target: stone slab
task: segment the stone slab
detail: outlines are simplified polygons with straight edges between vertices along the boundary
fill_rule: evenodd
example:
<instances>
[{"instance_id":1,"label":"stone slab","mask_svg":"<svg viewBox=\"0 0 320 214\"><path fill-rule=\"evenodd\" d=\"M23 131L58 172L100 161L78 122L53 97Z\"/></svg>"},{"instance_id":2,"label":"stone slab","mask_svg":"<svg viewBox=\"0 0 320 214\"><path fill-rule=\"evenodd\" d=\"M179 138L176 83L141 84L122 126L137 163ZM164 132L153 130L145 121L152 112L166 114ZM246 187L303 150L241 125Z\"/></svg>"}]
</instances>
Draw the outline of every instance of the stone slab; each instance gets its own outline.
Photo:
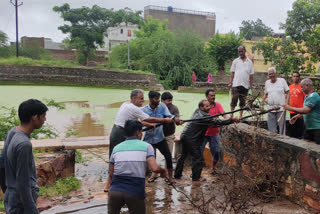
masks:
<instances>
[{"instance_id":1,"label":"stone slab","mask_svg":"<svg viewBox=\"0 0 320 214\"><path fill-rule=\"evenodd\" d=\"M33 149L48 149L52 150L65 149L84 149L93 148L108 147L109 145L109 136L94 136L92 137L68 138L64 139L51 139L35 140L31 140L32 146L33 144ZM0 149L2 149L5 142L1 141L0 142Z\"/></svg>"}]
</instances>

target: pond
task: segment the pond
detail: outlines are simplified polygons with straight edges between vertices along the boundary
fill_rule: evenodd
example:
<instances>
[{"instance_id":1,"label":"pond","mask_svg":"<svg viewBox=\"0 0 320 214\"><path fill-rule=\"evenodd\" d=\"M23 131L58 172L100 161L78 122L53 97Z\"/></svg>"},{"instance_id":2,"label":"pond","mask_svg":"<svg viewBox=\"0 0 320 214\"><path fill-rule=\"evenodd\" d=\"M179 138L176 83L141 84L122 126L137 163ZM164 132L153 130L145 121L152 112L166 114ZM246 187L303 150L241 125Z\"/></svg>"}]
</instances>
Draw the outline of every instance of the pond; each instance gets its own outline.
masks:
<instances>
[{"instance_id":1,"label":"pond","mask_svg":"<svg viewBox=\"0 0 320 214\"><path fill-rule=\"evenodd\" d=\"M32 98L38 99L45 102L45 100L51 99L66 104L66 110L58 110L54 107L50 107L47 116L47 123L55 128L60 137L65 137L67 133L74 133L80 136L102 136L109 135L111 129L118 109L123 102L129 100L130 90L112 89L103 88L83 87L45 86L34 86L4 85L0 87L0 106L13 107L17 109L19 104L23 101ZM179 93L172 90L173 98L173 103L178 106L182 119L189 119L196 108L200 100L205 98L204 94L194 93ZM230 100L229 95L225 94L216 94L216 101L220 102L226 111L230 110L229 104ZM147 95L148 91L145 91L145 104L148 103ZM183 127L179 126L177 130L181 131Z\"/></svg>"}]
</instances>

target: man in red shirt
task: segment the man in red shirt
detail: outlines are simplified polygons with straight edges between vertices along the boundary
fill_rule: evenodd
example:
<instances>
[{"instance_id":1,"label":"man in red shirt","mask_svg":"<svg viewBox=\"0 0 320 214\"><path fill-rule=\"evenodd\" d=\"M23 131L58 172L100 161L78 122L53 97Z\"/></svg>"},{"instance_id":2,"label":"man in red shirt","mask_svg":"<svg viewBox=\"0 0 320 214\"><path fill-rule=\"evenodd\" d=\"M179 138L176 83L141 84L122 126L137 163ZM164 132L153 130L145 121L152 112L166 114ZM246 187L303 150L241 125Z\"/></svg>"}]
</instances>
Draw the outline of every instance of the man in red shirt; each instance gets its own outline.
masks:
<instances>
[{"instance_id":1,"label":"man in red shirt","mask_svg":"<svg viewBox=\"0 0 320 214\"><path fill-rule=\"evenodd\" d=\"M207 130L205 136L205 138L201 146L201 149L202 155L207 142L209 142L210 151L212 155L213 160L213 164L212 167L210 174L214 175L216 174L215 169L217 164L220 159L220 153L219 132L219 128L214 127L210 126ZM208 89L205 93L205 95L210 104L211 107L208 114L213 115L225 112L221 104L215 101L215 91L212 89ZM226 119L229 118L227 115L222 116Z\"/></svg>"},{"instance_id":2,"label":"man in red shirt","mask_svg":"<svg viewBox=\"0 0 320 214\"><path fill-rule=\"evenodd\" d=\"M290 106L298 108L303 108L304 99L305 95L302 91L301 89L300 78L300 73L296 71L292 73L292 81L293 83L289 86L290 96ZM303 135L304 131L304 124L303 117L300 117L294 124L290 124L289 127L289 131L288 135L291 137L297 138L301 139ZM297 113L290 111L290 118L294 117Z\"/></svg>"}]
</instances>

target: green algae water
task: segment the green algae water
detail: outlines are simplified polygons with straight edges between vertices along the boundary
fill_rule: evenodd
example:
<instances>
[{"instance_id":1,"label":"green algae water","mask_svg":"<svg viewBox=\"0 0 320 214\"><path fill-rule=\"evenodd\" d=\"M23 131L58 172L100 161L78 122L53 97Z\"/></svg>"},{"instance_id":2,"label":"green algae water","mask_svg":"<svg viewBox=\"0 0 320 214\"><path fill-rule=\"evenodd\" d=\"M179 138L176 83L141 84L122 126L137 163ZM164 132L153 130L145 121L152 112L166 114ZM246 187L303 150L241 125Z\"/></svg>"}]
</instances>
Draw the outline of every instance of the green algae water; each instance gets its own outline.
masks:
<instances>
[{"instance_id":1,"label":"green algae water","mask_svg":"<svg viewBox=\"0 0 320 214\"><path fill-rule=\"evenodd\" d=\"M67 106L65 110L58 110L51 106L47 114L47 123L55 128L60 137L64 137L70 132L78 136L101 136L108 135L113 125L116 114L121 104L125 101L129 100L130 94L130 90L99 88L88 87L50 86L30 86L8 85L0 86L0 106L13 107L17 109L19 104L23 101L32 98L44 101L51 98L57 102L63 103ZM172 90L173 98L173 103L178 106L182 119L189 119L194 111L197 107L200 100L205 98L205 94L193 93L179 93ZM230 111L230 99L228 94L216 94L216 101L221 103L226 111ZM145 104L148 103L147 91L145 91ZM183 126L179 126L177 130L182 132Z\"/></svg>"}]
</instances>

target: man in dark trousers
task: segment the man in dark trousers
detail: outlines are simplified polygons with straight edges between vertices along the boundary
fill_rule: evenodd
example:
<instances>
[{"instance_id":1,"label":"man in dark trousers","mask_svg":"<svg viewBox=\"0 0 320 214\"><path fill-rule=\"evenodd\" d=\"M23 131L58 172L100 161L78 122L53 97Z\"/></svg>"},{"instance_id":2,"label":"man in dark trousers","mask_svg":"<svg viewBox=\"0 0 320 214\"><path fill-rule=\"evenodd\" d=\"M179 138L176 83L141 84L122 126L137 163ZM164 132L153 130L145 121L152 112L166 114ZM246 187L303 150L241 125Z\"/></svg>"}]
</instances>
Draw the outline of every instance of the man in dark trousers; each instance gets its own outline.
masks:
<instances>
[{"instance_id":1,"label":"man in dark trousers","mask_svg":"<svg viewBox=\"0 0 320 214\"><path fill-rule=\"evenodd\" d=\"M201 174L204 163L203 157L201 153L201 144L204 140L207 128L211 125L215 126L222 125L227 125L239 121L237 117L231 118L221 120L217 118L211 118L207 120L198 121L194 121L190 122L185 126L180 138L181 143L182 147L182 153L178 160L174 176L177 179L181 178L185 160L190 153L192 160L192 181L206 181L206 178L201 178ZM210 117L209 111L211 107L209 102L206 100L201 100L198 105L198 107L193 114L191 119L198 119Z\"/></svg>"},{"instance_id":2,"label":"man in dark trousers","mask_svg":"<svg viewBox=\"0 0 320 214\"><path fill-rule=\"evenodd\" d=\"M35 99L31 99L21 103L18 110L18 113L20 121L20 125L11 129L7 134L3 151L2 152L2 156L5 169L5 174L7 187L4 198L4 202L6 213L15 214L38 214L39 212L36 205L39 189L37 182L36 169L32 149L32 145L30 141L30 135L34 130L42 127L46 119L46 113L48 109L45 104Z\"/></svg>"},{"instance_id":3,"label":"man in dark trousers","mask_svg":"<svg viewBox=\"0 0 320 214\"><path fill-rule=\"evenodd\" d=\"M164 135L169 147L169 149L172 155L173 159L176 157L174 153L173 155L173 150L175 142L175 134L176 124L174 123L170 123L168 124L164 124L163 127L163 131ZM170 113L175 116L176 119L180 118L179 117L179 111L177 106L173 104L172 105L173 95L169 92L163 92L161 96L161 102L165 104L167 107Z\"/></svg>"}]
</instances>

